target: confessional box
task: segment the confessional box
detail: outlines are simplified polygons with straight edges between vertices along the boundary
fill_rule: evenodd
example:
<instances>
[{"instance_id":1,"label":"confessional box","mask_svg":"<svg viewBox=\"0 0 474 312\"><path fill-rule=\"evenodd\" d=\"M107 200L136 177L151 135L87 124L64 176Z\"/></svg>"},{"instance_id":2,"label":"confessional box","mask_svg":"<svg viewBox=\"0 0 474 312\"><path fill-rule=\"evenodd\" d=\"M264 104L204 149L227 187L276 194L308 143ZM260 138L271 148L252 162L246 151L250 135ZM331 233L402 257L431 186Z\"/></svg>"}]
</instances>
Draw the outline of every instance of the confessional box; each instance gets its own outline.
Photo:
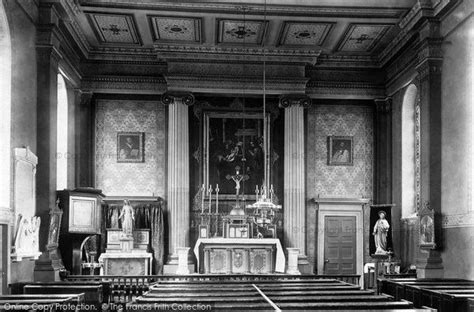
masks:
<instances>
[{"instance_id":1,"label":"confessional box","mask_svg":"<svg viewBox=\"0 0 474 312\"><path fill-rule=\"evenodd\" d=\"M82 253L81 246L83 241L90 235L101 235L101 230L103 195L100 190L91 189L83 190L68 190L58 191L57 194L59 201L59 206L63 213L59 242L59 246L65 267L69 271L73 274L80 274L80 270L82 262Z\"/></svg>"}]
</instances>

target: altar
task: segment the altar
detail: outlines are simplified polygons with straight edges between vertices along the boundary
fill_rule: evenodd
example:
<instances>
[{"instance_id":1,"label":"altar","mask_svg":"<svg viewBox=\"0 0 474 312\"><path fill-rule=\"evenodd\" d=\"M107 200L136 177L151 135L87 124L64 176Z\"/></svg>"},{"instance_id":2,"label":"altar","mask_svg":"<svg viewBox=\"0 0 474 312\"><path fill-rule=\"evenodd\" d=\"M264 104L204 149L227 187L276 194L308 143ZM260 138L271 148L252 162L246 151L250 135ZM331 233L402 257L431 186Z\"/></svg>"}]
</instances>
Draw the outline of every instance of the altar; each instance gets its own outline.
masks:
<instances>
[{"instance_id":1,"label":"altar","mask_svg":"<svg viewBox=\"0 0 474 312\"><path fill-rule=\"evenodd\" d=\"M194 251L197 261L198 272L205 274L268 274L277 272L280 273L285 273L285 256L279 239L270 238L256 239L232 238L200 238L195 244Z\"/></svg>"}]
</instances>

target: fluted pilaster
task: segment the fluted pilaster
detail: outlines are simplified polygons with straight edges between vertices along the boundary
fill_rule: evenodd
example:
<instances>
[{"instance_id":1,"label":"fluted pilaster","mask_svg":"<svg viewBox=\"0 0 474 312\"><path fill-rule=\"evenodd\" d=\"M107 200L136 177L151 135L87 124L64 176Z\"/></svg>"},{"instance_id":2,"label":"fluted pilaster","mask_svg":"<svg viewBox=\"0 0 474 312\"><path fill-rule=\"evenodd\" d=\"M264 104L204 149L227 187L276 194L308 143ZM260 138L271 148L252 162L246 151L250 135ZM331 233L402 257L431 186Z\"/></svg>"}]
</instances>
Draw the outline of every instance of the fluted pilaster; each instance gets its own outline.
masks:
<instances>
[{"instance_id":1,"label":"fluted pilaster","mask_svg":"<svg viewBox=\"0 0 474 312\"><path fill-rule=\"evenodd\" d=\"M286 247L299 248L299 257L305 257L306 253L306 245L305 228L306 224L305 205L305 156L304 133L304 108L310 105L310 99L304 96L284 96L280 98L280 106L285 108L285 124L284 147L284 241Z\"/></svg>"},{"instance_id":2,"label":"fluted pilaster","mask_svg":"<svg viewBox=\"0 0 474 312\"><path fill-rule=\"evenodd\" d=\"M169 105L168 128L168 182L167 201L169 224L169 263L177 263L177 248L189 246L189 221L190 217L189 186L189 137L188 114L188 106L194 104L194 97L190 94L167 94L162 96L162 103Z\"/></svg>"}]
</instances>

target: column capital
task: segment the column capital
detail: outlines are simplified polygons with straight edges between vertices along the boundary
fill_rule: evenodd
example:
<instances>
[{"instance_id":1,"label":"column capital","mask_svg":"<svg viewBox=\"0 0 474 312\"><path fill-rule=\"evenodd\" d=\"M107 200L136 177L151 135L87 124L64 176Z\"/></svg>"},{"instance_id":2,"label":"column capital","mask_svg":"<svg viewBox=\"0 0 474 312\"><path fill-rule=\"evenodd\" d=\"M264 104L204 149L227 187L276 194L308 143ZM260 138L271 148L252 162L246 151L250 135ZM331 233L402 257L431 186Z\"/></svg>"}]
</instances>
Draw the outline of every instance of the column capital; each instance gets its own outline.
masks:
<instances>
[{"instance_id":1,"label":"column capital","mask_svg":"<svg viewBox=\"0 0 474 312\"><path fill-rule=\"evenodd\" d=\"M75 94L78 100L79 106L87 106L90 104L93 94L93 92L89 91L83 91L79 89L74 89Z\"/></svg>"},{"instance_id":2,"label":"column capital","mask_svg":"<svg viewBox=\"0 0 474 312\"><path fill-rule=\"evenodd\" d=\"M377 113L390 113L392 108L392 98L390 97L385 97L387 98L378 99L374 99L376 109Z\"/></svg>"},{"instance_id":3,"label":"column capital","mask_svg":"<svg viewBox=\"0 0 474 312\"><path fill-rule=\"evenodd\" d=\"M304 108L308 108L309 107L311 103L311 99L306 95L302 94L290 94L286 95L281 95L279 98L279 107L285 108L289 108L291 106L295 105L300 106Z\"/></svg>"},{"instance_id":4,"label":"column capital","mask_svg":"<svg viewBox=\"0 0 474 312\"><path fill-rule=\"evenodd\" d=\"M195 102L195 98L193 94L189 92L167 92L163 94L162 93L161 99L162 103L166 105L168 105L176 103L181 103L185 105L190 106L194 104Z\"/></svg>"},{"instance_id":5,"label":"column capital","mask_svg":"<svg viewBox=\"0 0 474 312\"><path fill-rule=\"evenodd\" d=\"M36 51L38 56L38 60L43 62L48 61L52 63L56 68L62 59L63 58L61 54L58 50L54 45L37 45L36 47Z\"/></svg>"},{"instance_id":6,"label":"column capital","mask_svg":"<svg viewBox=\"0 0 474 312\"><path fill-rule=\"evenodd\" d=\"M423 80L427 79L431 76L436 75L440 75L441 73L442 63L442 59L436 58L425 58L416 66L416 70L417 70L419 75L419 79L423 81Z\"/></svg>"}]
</instances>

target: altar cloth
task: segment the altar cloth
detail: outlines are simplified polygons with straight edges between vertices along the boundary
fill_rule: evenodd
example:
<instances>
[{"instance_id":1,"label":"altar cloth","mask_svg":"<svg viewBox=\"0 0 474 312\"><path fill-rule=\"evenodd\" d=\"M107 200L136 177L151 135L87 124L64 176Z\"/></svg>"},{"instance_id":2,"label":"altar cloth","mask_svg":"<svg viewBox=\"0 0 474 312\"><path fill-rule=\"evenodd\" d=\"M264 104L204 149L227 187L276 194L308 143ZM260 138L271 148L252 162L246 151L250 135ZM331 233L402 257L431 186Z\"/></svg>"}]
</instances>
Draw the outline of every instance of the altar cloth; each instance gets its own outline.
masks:
<instances>
[{"instance_id":1,"label":"altar cloth","mask_svg":"<svg viewBox=\"0 0 474 312\"><path fill-rule=\"evenodd\" d=\"M269 238L258 239L256 238L252 239L236 238L201 238L197 240L197 241L193 250L195 255L197 259L197 267L199 272L200 264L200 248L201 244L209 245L218 244L222 245L223 244L231 246L240 245L269 245L274 244L276 247L275 272L281 273L285 273L285 265L286 259L279 239Z\"/></svg>"}]
</instances>

